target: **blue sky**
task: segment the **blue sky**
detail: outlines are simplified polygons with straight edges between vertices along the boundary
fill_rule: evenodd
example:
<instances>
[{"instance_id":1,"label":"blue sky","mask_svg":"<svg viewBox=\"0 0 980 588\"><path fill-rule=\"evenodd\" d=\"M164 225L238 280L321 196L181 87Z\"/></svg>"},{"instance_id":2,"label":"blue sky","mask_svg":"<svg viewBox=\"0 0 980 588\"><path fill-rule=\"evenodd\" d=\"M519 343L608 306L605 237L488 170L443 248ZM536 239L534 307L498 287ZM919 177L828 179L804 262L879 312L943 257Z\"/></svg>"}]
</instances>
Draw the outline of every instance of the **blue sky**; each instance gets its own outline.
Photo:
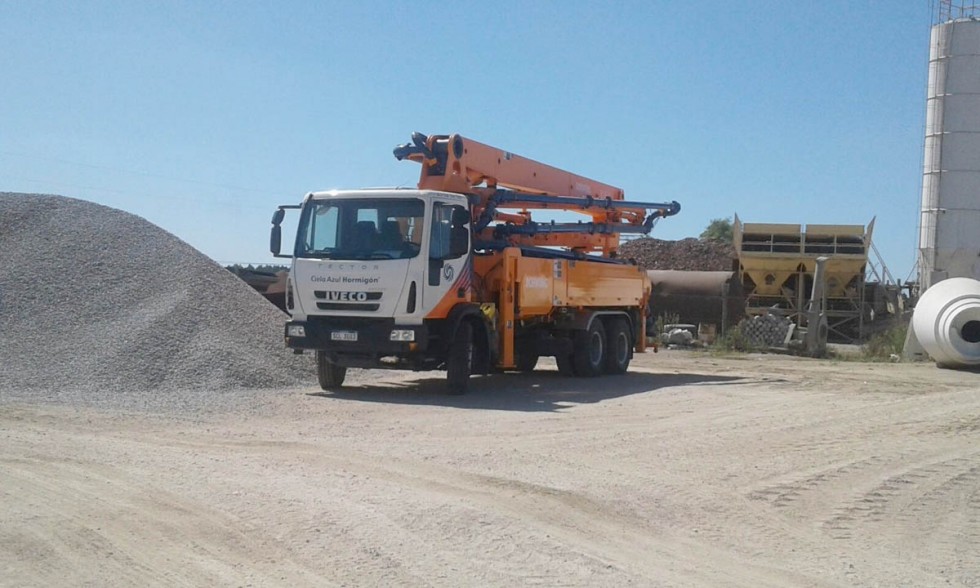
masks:
<instances>
[{"instance_id":1,"label":"blue sky","mask_svg":"<svg viewBox=\"0 0 980 588\"><path fill-rule=\"evenodd\" d=\"M930 0L783 2L342 2L52 2L0 0L4 50L0 54L0 191L55 193L97 202L143 216L221 262L266 262L270 214L279 203L296 203L310 190L415 184L418 165L394 160L390 150L415 132L460 134L624 188L630 200L681 201L682 214L662 221L652 235L669 240L698 235L711 219L737 214L748 222L864 224L877 216L874 240L893 274L904 279L915 264L931 4Z\"/></svg>"}]
</instances>

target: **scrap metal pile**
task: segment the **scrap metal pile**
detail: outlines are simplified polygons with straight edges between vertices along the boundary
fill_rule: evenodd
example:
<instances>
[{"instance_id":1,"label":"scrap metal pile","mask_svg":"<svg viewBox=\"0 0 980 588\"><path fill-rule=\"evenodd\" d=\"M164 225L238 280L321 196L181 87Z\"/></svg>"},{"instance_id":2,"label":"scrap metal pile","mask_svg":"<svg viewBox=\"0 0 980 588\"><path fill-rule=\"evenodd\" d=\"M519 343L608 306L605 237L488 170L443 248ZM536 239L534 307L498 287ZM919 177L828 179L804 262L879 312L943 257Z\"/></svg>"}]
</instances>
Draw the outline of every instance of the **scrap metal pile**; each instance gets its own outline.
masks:
<instances>
[{"instance_id":1,"label":"scrap metal pile","mask_svg":"<svg viewBox=\"0 0 980 588\"><path fill-rule=\"evenodd\" d=\"M739 325L740 332L750 348L783 348L787 347L795 326L788 318L772 313L766 314L744 319Z\"/></svg>"},{"instance_id":2,"label":"scrap metal pile","mask_svg":"<svg viewBox=\"0 0 980 588\"><path fill-rule=\"evenodd\" d=\"M717 271L732 271L736 254L733 245L723 241L689 238L676 241L663 240L651 238L641 238L625 242L619 250L620 257L635 260L640 267L649 270Z\"/></svg>"}]
</instances>

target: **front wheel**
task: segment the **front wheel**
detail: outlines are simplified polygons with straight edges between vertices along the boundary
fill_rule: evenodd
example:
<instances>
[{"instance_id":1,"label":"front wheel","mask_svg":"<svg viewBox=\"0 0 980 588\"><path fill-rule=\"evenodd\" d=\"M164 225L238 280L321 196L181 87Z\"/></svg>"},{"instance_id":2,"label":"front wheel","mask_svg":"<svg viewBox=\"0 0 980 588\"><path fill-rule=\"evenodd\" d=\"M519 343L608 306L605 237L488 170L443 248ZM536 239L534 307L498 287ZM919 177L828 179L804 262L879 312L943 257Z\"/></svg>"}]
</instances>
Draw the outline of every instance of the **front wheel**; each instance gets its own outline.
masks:
<instances>
[{"instance_id":1,"label":"front wheel","mask_svg":"<svg viewBox=\"0 0 980 588\"><path fill-rule=\"evenodd\" d=\"M329 391L341 388L345 379L347 367L337 365L329 361L326 352L318 350L316 353L317 375L319 384L323 390Z\"/></svg>"},{"instance_id":2,"label":"front wheel","mask_svg":"<svg viewBox=\"0 0 980 588\"><path fill-rule=\"evenodd\" d=\"M450 394L455 395L465 394L468 389L470 375L472 370L473 348L473 331L471 322L465 321L458 326L449 351L447 361L447 372L448 390Z\"/></svg>"}]
</instances>

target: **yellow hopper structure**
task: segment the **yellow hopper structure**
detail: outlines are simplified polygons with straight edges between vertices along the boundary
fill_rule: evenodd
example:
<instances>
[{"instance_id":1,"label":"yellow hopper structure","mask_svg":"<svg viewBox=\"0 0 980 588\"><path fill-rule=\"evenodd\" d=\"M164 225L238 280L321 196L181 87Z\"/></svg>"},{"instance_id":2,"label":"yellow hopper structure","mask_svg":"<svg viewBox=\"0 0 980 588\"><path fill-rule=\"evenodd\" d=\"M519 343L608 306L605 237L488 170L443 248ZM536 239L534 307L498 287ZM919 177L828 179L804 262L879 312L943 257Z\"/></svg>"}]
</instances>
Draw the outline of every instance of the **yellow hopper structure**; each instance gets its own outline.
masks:
<instances>
[{"instance_id":1,"label":"yellow hopper structure","mask_svg":"<svg viewBox=\"0 0 980 588\"><path fill-rule=\"evenodd\" d=\"M799 326L804 326L804 313L812 291L817 257L827 257L826 272L827 312L831 339L855 342L860 336L864 322L865 275L871 243L874 219L865 227L861 225L789 224L743 223L736 214L733 234L742 284L747 296L746 313L750 316L763 314L775 307Z\"/></svg>"}]
</instances>

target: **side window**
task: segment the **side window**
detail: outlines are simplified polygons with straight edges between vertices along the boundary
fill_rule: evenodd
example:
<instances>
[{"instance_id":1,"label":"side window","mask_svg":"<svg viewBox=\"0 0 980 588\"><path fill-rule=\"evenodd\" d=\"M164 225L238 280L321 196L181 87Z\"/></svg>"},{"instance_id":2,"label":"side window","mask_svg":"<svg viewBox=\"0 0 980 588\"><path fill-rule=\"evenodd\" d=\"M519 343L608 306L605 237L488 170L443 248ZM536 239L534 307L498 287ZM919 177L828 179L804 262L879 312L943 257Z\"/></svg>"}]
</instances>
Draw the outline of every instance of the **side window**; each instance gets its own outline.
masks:
<instances>
[{"instance_id":1,"label":"side window","mask_svg":"<svg viewBox=\"0 0 980 588\"><path fill-rule=\"evenodd\" d=\"M432 227L432 236L430 244L430 259L455 259L465 255L469 247L469 213L465 207L436 203L433 210Z\"/></svg>"},{"instance_id":2,"label":"side window","mask_svg":"<svg viewBox=\"0 0 980 588\"><path fill-rule=\"evenodd\" d=\"M436 203L433 209L431 237L430 244L430 253L429 255L431 259L447 259L449 251L451 227L452 207L440 203Z\"/></svg>"}]
</instances>

